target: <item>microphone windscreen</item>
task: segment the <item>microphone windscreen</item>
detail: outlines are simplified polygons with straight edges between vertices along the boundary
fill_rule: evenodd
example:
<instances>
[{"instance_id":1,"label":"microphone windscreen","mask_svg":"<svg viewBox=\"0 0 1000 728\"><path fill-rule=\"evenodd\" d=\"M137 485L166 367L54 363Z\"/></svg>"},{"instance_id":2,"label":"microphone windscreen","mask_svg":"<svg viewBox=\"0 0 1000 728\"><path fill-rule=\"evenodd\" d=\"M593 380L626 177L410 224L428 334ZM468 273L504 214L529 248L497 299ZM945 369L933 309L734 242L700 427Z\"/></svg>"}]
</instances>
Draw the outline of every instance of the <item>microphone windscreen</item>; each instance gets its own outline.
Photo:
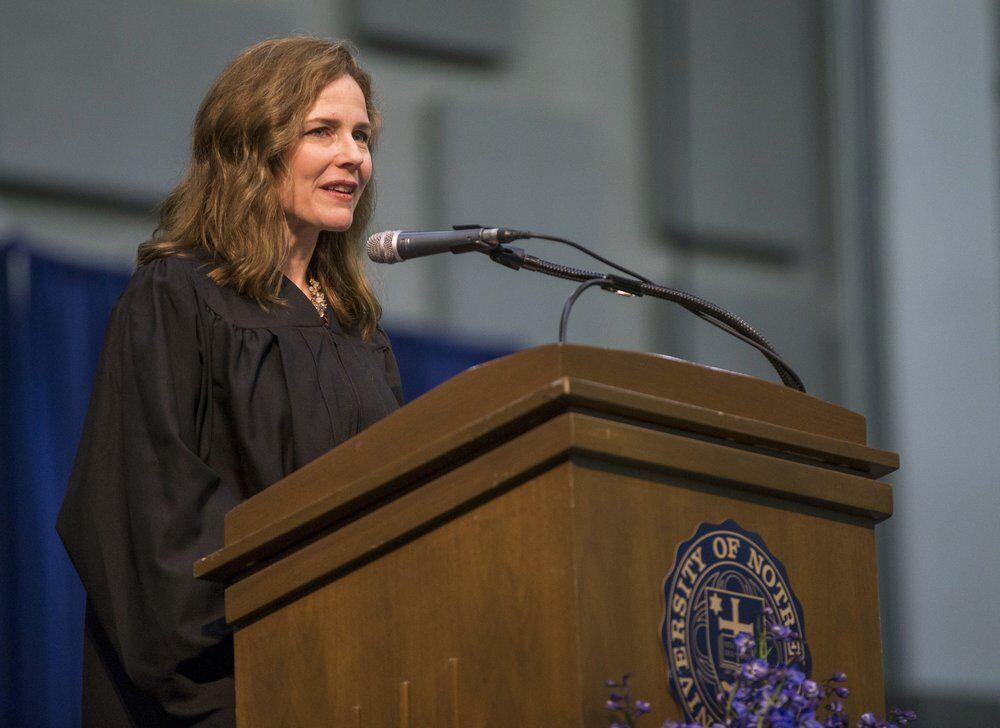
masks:
<instances>
[{"instance_id":1,"label":"microphone windscreen","mask_svg":"<svg viewBox=\"0 0 1000 728\"><path fill-rule=\"evenodd\" d=\"M396 235L399 231L383 231L370 236L366 244L366 255L373 261L379 263L396 263L402 260L398 255L393 244Z\"/></svg>"}]
</instances>

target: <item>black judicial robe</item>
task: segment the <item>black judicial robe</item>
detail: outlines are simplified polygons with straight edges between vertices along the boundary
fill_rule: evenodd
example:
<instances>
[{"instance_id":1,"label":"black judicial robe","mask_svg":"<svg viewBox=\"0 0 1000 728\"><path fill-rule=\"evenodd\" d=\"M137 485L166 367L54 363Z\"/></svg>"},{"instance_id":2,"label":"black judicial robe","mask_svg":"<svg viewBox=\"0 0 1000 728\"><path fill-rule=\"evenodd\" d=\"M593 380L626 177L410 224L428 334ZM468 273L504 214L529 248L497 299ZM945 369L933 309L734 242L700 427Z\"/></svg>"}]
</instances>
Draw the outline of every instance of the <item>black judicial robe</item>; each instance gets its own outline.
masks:
<instances>
[{"instance_id":1,"label":"black judicial robe","mask_svg":"<svg viewBox=\"0 0 1000 728\"><path fill-rule=\"evenodd\" d=\"M265 312L255 302L217 285L205 275L204 258L167 257L138 268L113 311L105 338L83 433L56 527L87 591L82 714L85 726L231 726L235 724L232 642L223 625L223 588L192 578L193 562L222 546L223 515L234 506L361 431L403 403L399 377L388 339L381 330L367 343L357 334L323 322L304 293L285 277L282 294L289 306Z\"/></svg>"}]
</instances>

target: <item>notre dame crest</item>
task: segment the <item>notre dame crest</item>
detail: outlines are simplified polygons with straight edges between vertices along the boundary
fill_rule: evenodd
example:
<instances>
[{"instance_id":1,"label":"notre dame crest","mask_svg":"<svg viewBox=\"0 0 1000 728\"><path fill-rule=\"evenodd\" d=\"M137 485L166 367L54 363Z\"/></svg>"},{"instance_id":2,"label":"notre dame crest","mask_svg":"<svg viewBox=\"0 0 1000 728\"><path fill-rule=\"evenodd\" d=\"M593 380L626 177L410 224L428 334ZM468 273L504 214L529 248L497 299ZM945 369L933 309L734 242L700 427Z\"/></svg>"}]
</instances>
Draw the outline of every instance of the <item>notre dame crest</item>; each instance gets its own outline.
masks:
<instances>
[{"instance_id":1,"label":"notre dame crest","mask_svg":"<svg viewBox=\"0 0 1000 728\"><path fill-rule=\"evenodd\" d=\"M734 521L728 520L721 524L701 524L692 538L678 547L674 564L664 581L665 612L660 634L666 653L671 688L688 721L706 724L724 718L725 704L716 697L721 692L728 693L731 678L727 671L737 669L740 663L734 641L740 633L756 634L775 624L783 624L799 635L799 640L772 644L771 663L798 661L808 675L811 667L801 605L793 594L784 566L770 552L760 537L743 529Z\"/></svg>"}]
</instances>

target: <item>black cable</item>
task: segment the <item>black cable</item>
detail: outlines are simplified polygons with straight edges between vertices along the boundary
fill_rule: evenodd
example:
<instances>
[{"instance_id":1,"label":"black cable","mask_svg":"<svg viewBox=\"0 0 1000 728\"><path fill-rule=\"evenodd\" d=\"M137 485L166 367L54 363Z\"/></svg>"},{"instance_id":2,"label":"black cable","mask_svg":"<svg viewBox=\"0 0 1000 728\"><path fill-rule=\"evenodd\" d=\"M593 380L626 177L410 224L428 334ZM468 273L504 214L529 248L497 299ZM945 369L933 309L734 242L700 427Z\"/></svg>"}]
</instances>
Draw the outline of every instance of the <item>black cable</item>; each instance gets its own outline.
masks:
<instances>
[{"instance_id":1,"label":"black cable","mask_svg":"<svg viewBox=\"0 0 1000 728\"><path fill-rule=\"evenodd\" d=\"M683 291L659 285L647 278L613 262L575 242L561 237L531 232L518 232L516 238L537 238L566 244L635 279L631 282L611 275L594 272L553 263L526 254L522 249L496 245L487 253L494 261L518 271L522 267L556 277L588 283L576 290L564 307L560 328L560 341L564 340L570 310L581 293L599 280L604 281L603 289L637 295L649 295L676 303L713 325L756 348L772 365L785 385L806 392L805 387L796 373L780 356L769 341L744 319L711 302Z\"/></svg>"},{"instance_id":2,"label":"black cable","mask_svg":"<svg viewBox=\"0 0 1000 728\"><path fill-rule=\"evenodd\" d=\"M691 310L695 315L731 335L743 341L759 351L769 362L776 371L784 384L799 391L806 392L805 387L801 380L791 367L772 349L768 349L762 346L757 342L722 322L702 312Z\"/></svg>"},{"instance_id":3,"label":"black cable","mask_svg":"<svg viewBox=\"0 0 1000 728\"><path fill-rule=\"evenodd\" d=\"M736 330L741 332L775 354L774 347L750 324L736 315L704 299L677 289L668 288L641 278L642 283L639 287L642 292L677 303L693 311L705 311L714 317L726 322ZM599 278L607 278L608 275L548 262L527 254L522 264L525 268L569 280L583 281Z\"/></svg>"},{"instance_id":4,"label":"black cable","mask_svg":"<svg viewBox=\"0 0 1000 728\"><path fill-rule=\"evenodd\" d=\"M644 284L640 287L643 293L679 303L696 315L759 350L776 370L784 383L789 386L804 392L805 388L800 378L794 371L781 357L770 343L751 325L740 317L710 302L682 291L653 284ZM694 302L694 308L676 299L678 297Z\"/></svg>"},{"instance_id":5,"label":"black cable","mask_svg":"<svg viewBox=\"0 0 1000 728\"><path fill-rule=\"evenodd\" d=\"M756 339L740 336L738 337L750 344L753 339L760 342L767 350L776 355L772 345L746 321L706 300L676 289L667 289L654 283L648 278L615 263L592 251L582 245L568 239L540 233L527 232L523 235L532 238L558 242L574 248L597 260L639 280L650 285L654 285L677 294L694 300L698 305L712 309L716 309L730 319L736 319L743 329L751 331ZM726 326L724 330L733 335L738 335L738 330ZM575 272L579 269L567 269ZM577 280L576 274L571 279ZM690 309L694 313L698 313L694 309Z\"/></svg>"},{"instance_id":6,"label":"black cable","mask_svg":"<svg viewBox=\"0 0 1000 728\"><path fill-rule=\"evenodd\" d=\"M791 367L783 360L770 343L750 324L738 316L706 300L680 290L665 287L640 278L639 290L643 294L677 303L708 322L744 341L760 351L774 368L785 385L804 392L805 388L801 380ZM608 275L553 263L526 254L518 266L534 271L569 280L584 282L601 279L607 282L606 289L629 291L630 286L621 286ZM615 265L616 268L636 278L634 273Z\"/></svg>"},{"instance_id":7,"label":"black cable","mask_svg":"<svg viewBox=\"0 0 1000 728\"><path fill-rule=\"evenodd\" d=\"M580 284L568 298L564 305L560 320L559 335L559 343L566 343L566 336L570 314L573 306L581 294L590 287L598 285L604 285L608 282L604 276L587 280Z\"/></svg>"},{"instance_id":8,"label":"black cable","mask_svg":"<svg viewBox=\"0 0 1000 728\"><path fill-rule=\"evenodd\" d=\"M652 283L651 280L611 261L581 245L570 240L556 236L533 232L528 232L524 234L530 238L547 240L561 243L570 246L599 261L623 273L646 283Z\"/></svg>"}]
</instances>

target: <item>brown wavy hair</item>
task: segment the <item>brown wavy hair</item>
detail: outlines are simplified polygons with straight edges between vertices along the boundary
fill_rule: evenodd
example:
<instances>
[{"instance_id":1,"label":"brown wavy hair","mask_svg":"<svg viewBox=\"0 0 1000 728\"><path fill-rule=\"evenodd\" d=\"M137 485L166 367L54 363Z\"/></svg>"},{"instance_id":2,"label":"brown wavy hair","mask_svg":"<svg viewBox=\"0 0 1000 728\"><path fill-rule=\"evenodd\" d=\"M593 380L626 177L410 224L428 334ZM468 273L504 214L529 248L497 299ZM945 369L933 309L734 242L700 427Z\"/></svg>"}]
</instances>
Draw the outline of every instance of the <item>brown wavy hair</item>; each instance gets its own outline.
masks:
<instances>
[{"instance_id":1,"label":"brown wavy hair","mask_svg":"<svg viewBox=\"0 0 1000 728\"><path fill-rule=\"evenodd\" d=\"M191 158L185 176L159 206L159 223L150 240L138 246L138 266L162 257L204 251L215 261L209 275L215 282L255 299L266 311L272 305L288 305L281 297L282 267L287 251L287 228L278 190L292 152L301 137L305 118L321 91L330 82L346 74L353 78L362 90L373 129L370 145L373 151L382 117L373 103L371 78L358 64L349 44L310 37L293 37L263 41L242 52L215 81L198 110L193 127ZM347 328L358 330L369 340L383 312L366 274L362 260L362 236L374 210L375 188L370 180L355 208L352 224L347 231L321 231L307 274L318 280L338 321Z\"/></svg>"}]
</instances>

